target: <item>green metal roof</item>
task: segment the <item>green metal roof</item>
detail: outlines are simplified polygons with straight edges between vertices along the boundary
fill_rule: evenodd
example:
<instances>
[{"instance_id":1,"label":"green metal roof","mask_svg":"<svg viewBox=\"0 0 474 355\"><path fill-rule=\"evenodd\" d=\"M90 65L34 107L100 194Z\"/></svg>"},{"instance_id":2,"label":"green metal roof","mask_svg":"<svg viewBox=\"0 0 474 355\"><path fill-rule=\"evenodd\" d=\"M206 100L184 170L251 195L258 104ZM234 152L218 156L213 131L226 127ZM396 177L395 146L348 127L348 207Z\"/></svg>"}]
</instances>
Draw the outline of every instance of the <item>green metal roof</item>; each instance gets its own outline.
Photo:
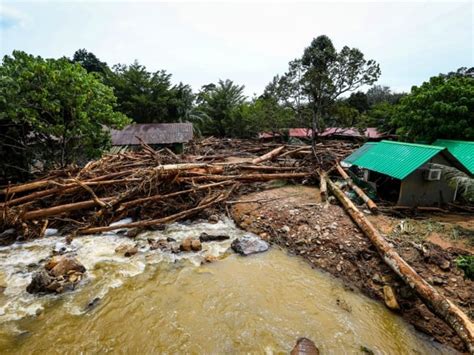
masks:
<instances>
[{"instance_id":1,"label":"green metal roof","mask_svg":"<svg viewBox=\"0 0 474 355\"><path fill-rule=\"evenodd\" d=\"M436 146L446 147L450 153L456 157L470 172L472 174L474 174L474 142L465 141L449 140L445 140L439 139L432 144Z\"/></svg>"},{"instance_id":2,"label":"green metal roof","mask_svg":"<svg viewBox=\"0 0 474 355\"><path fill-rule=\"evenodd\" d=\"M366 143L343 160L344 163L350 164L354 164L354 163L357 159L363 155L375 145L378 144L375 142L368 142Z\"/></svg>"},{"instance_id":3,"label":"green metal roof","mask_svg":"<svg viewBox=\"0 0 474 355\"><path fill-rule=\"evenodd\" d=\"M373 145L360 154L356 151L352 155L356 154L356 157L351 164L384 174L399 179L403 179L415 170L440 152L444 150L444 147L388 141L382 141Z\"/></svg>"}]
</instances>

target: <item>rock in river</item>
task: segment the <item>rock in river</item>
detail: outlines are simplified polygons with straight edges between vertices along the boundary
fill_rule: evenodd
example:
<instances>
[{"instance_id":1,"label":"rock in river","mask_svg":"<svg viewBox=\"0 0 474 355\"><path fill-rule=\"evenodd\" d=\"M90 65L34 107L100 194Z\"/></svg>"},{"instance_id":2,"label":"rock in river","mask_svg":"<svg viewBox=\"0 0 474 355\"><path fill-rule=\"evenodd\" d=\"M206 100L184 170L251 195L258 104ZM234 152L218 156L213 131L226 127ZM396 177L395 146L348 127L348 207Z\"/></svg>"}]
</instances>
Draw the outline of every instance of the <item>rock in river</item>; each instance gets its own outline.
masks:
<instances>
[{"instance_id":1,"label":"rock in river","mask_svg":"<svg viewBox=\"0 0 474 355\"><path fill-rule=\"evenodd\" d=\"M235 239L231 244L231 248L236 252L244 256L250 255L251 254L263 252L267 251L269 247L268 243L264 241L255 235L247 234L240 238Z\"/></svg>"},{"instance_id":2,"label":"rock in river","mask_svg":"<svg viewBox=\"0 0 474 355\"><path fill-rule=\"evenodd\" d=\"M314 342L309 339L303 337L298 339L296 344L294 348L292 350L290 354L291 355L318 355L319 351L317 347L315 346Z\"/></svg>"},{"instance_id":3,"label":"rock in river","mask_svg":"<svg viewBox=\"0 0 474 355\"><path fill-rule=\"evenodd\" d=\"M199 237L199 239L201 242L220 241L226 240L230 238L228 235L210 235L206 233L202 233Z\"/></svg>"}]
</instances>

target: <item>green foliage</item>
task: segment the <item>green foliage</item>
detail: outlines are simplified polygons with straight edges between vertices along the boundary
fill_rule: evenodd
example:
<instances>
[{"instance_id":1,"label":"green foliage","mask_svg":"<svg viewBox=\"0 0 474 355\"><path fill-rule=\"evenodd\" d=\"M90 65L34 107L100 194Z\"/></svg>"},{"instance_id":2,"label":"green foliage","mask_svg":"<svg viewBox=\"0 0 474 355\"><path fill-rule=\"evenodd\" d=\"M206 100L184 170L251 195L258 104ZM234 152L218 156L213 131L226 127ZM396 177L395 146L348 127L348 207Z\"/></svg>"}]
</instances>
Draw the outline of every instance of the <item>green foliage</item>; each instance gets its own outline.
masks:
<instances>
[{"instance_id":1,"label":"green foliage","mask_svg":"<svg viewBox=\"0 0 474 355\"><path fill-rule=\"evenodd\" d=\"M399 127L397 131L403 138L415 141L426 141L430 142L440 138L468 140L474 140L474 78L467 76L457 75L447 76L443 75L436 77L432 77L429 82L425 82L419 87L414 86L410 94L402 98L397 108L394 123Z\"/></svg>"},{"instance_id":2,"label":"green foliage","mask_svg":"<svg viewBox=\"0 0 474 355\"><path fill-rule=\"evenodd\" d=\"M323 35L314 39L304 52L301 58L290 62L289 71L277 81L279 90L275 90L280 101L296 103L297 109L301 111L301 106L311 111L310 116L303 116L309 121L303 126L311 126L315 132L320 132L329 121L335 122L335 117L330 117L336 103L336 99L346 93L356 90L364 85L372 85L380 75L379 65L374 60L366 60L362 52L358 49L345 46L338 53L329 37ZM347 113L339 115L347 119ZM362 110L366 107L360 106L356 108Z\"/></svg>"},{"instance_id":3,"label":"green foliage","mask_svg":"<svg viewBox=\"0 0 474 355\"><path fill-rule=\"evenodd\" d=\"M382 101L375 104L370 108L368 112L361 117L359 124L364 127L378 127L379 131L389 133L394 131L393 118L395 114L396 110L396 106L386 101Z\"/></svg>"},{"instance_id":4,"label":"green foliage","mask_svg":"<svg viewBox=\"0 0 474 355\"><path fill-rule=\"evenodd\" d=\"M235 85L231 80L219 80L218 84L209 84L202 87L197 99L200 111L204 113L207 118L201 125L201 131L205 134L214 135L219 137L236 135L236 132L241 132L245 123L241 122L242 114L240 106L244 103L245 97L243 94L244 86Z\"/></svg>"},{"instance_id":5,"label":"green foliage","mask_svg":"<svg viewBox=\"0 0 474 355\"><path fill-rule=\"evenodd\" d=\"M470 255L465 255L467 256L460 256L455 260L457 267L458 267L464 271L465 277L469 278L470 280L474 280L474 256Z\"/></svg>"},{"instance_id":6,"label":"green foliage","mask_svg":"<svg viewBox=\"0 0 474 355\"><path fill-rule=\"evenodd\" d=\"M113 73L105 77L105 82L114 88L114 92L117 97L118 108L121 112L134 119L137 123L170 122L175 122L180 120L184 120L189 111L192 109L194 98L190 86L181 84L174 86L171 83L171 75L165 71L161 70L154 72L150 72L136 61L132 65L126 65L118 64L113 67Z\"/></svg>"},{"instance_id":7,"label":"green foliage","mask_svg":"<svg viewBox=\"0 0 474 355\"><path fill-rule=\"evenodd\" d=\"M0 67L0 129L1 133L0 154L9 159L2 159L0 170L3 179L20 178L27 178L35 160L45 167L54 166L62 166L83 159L98 157L110 141L109 133L102 127L121 127L130 122L126 116L115 111L116 100L111 89L103 84L93 75L86 72L81 66L71 63L66 59L43 59L15 50L11 56L5 56Z\"/></svg>"},{"instance_id":8,"label":"green foliage","mask_svg":"<svg viewBox=\"0 0 474 355\"><path fill-rule=\"evenodd\" d=\"M73 56L72 61L79 64L90 73L93 72L103 74L110 72L108 65L104 62L100 61L92 52L89 52L85 49L80 49L75 52Z\"/></svg>"},{"instance_id":9,"label":"green foliage","mask_svg":"<svg viewBox=\"0 0 474 355\"><path fill-rule=\"evenodd\" d=\"M366 94L362 92L358 91L359 92L352 93L346 101L347 105L355 109L360 113L364 113L365 112L369 109L368 98Z\"/></svg>"}]
</instances>

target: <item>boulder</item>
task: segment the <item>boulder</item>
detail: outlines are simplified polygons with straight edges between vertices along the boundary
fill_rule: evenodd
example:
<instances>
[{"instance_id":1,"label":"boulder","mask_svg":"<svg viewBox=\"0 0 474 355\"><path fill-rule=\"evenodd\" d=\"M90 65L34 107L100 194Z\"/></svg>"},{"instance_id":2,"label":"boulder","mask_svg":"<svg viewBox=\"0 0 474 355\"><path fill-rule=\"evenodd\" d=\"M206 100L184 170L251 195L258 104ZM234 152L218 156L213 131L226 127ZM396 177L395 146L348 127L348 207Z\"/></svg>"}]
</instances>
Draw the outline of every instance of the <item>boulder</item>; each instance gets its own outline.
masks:
<instances>
[{"instance_id":1,"label":"boulder","mask_svg":"<svg viewBox=\"0 0 474 355\"><path fill-rule=\"evenodd\" d=\"M198 251L202 250L202 246L200 240L196 239L193 239L191 242L191 247L193 251Z\"/></svg>"},{"instance_id":2,"label":"boulder","mask_svg":"<svg viewBox=\"0 0 474 355\"><path fill-rule=\"evenodd\" d=\"M82 273L86 271L86 268L75 258L71 256L64 256L59 259L54 267L49 271L51 275L55 277L67 275L69 271L76 271Z\"/></svg>"},{"instance_id":3,"label":"boulder","mask_svg":"<svg viewBox=\"0 0 474 355\"><path fill-rule=\"evenodd\" d=\"M191 251L192 249L192 238L188 237L183 240L180 246L180 250L185 251Z\"/></svg>"},{"instance_id":4,"label":"boulder","mask_svg":"<svg viewBox=\"0 0 474 355\"><path fill-rule=\"evenodd\" d=\"M219 222L219 217L216 215L214 214L210 216L209 215L208 222L211 223L215 224Z\"/></svg>"},{"instance_id":5,"label":"boulder","mask_svg":"<svg viewBox=\"0 0 474 355\"><path fill-rule=\"evenodd\" d=\"M148 240L147 240L150 246L150 250L154 250L159 249L164 251L168 251L172 249L171 248L168 241L163 239L157 240L153 240L155 239L148 238Z\"/></svg>"},{"instance_id":6,"label":"boulder","mask_svg":"<svg viewBox=\"0 0 474 355\"><path fill-rule=\"evenodd\" d=\"M202 233L199 237L199 239L201 242L220 241L226 240L230 238L228 235L210 235L206 233Z\"/></svg>"},{"instance_id":7,"label":"boulder","mask_svg":"<svg viewBox=\"0 0 474 355\"><path fill-rule=\"evenodd\" d=\"M47 288L54 280L54 278L50 276L48 272L43 269L34 274L31 283L26 287L27 292L32 294L36 293L47 292L49 288Z\"/></svg>"},{"instance_id":8,"label":"boulder","mask_svg":"<svg viewBox=\"0 0 474 355\"><path fill-rule=\"evenodd\" d=\"M248 234L236 239L232 242L231 247L234 251L244 256L248 255L267 251L269 247L268 243L264 241L255 235Z\"/></svg>"},{"instance_id":9,"label":"boulder","mask_svg":"<svg viewBox=\"0 0 474 355\"><path fill-rule=\"evenodd\" d=\"M130 257L134 255L138 252L138 247L130 244L122 244L117 247L116 246L115 252L121 254L122 254L126 257Z\"/></svg>"},{"instance_id":10,"label":"boulder","mask_svg":"<svg viewBox=\"0 0 474 355\"><path fill-rule=\"evenodd\" d=\"M319 355L319 351L314 342L307 338L302 337L298 339L296 344L292 350L290 354L293 355Z\"/></svg>"}]
</instances>

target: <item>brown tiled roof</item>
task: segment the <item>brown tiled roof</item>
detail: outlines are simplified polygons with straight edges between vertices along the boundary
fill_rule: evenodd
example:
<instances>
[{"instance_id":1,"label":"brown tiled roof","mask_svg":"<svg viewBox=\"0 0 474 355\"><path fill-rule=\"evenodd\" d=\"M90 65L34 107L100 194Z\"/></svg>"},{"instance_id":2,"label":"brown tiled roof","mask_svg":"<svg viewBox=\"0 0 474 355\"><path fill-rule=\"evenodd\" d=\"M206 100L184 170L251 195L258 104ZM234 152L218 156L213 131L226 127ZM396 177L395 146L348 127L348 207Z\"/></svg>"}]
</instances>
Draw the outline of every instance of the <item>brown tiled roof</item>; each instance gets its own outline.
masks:
<instances>
[{"instance_id":1,"label":"brown tiled roof","mask_svg":"<svg viewBox=\"0 0 474 355\"><path fill-rule=\"evenodd\" d=\"M184 143L190 141L193 137L193 127L191 123L153 123L151 124L134 124L127 126L121 130L111 130L112 145L116 146L131 145L139 145L140 143L137 137L140 137L146 144L161 144Z\"/></svg>"}]
</instances>

